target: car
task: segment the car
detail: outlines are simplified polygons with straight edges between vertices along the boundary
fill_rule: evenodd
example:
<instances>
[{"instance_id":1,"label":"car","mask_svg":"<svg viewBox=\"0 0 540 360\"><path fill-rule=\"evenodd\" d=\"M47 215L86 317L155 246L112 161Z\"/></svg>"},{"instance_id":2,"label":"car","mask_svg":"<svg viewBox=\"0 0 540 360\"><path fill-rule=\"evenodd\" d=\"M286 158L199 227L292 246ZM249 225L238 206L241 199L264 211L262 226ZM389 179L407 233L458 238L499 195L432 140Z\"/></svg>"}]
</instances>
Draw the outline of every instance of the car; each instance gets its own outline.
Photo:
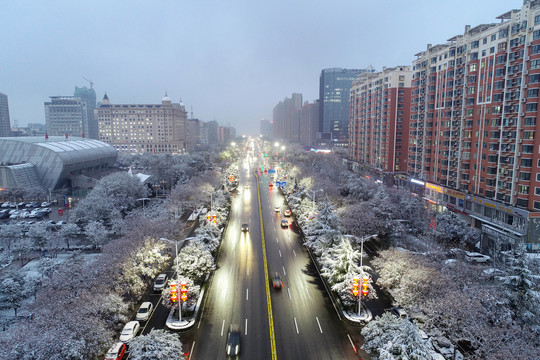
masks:
<instances>
[{"instance_id":1,"label":"car","mask_svg":"<svg viewBox=\"0 0 540 360\"><path fill-rule=\"evenodd\" d=\"M46 201L41 203L41 207L47 207L51 206L51 202L48 202Z\"/></svg>"},{"instance_id":2,"label":"car","mask_svg":"<svg viewBox=\"0 0 540 360\"><path fill-rule=\"evenodd\" d=\"M482 254L477 252L465 252L465 260L470 262L483 263L489 262L491 259L491 257L487 255Z\"/></svg>"},{"instance_id":3,"label":"car","mask_svg":"<svg viewBox=\"0 0 540 360\"><path fill-rule=\"evenodd\" d=\"M249 227L248 224L242 224L241 228L242 232L246 232L249 231Z\"/></svg>"},{"instance_id":4,"label":"car","mask_svg":"<svg viewBox=\"0 0 540 360\"><path fill-rule=\"evenodd\" d=\"M291 215L291 210L287 209L285 210L284 211L284 216L286 217L290 217Z\"/></svg>"},{"instance_id":5,"label":"car","mask_svg":"<svg viewBox=\"0 0 540 360\"><path fill-rule=\"evenodd\" d=\"M59 222L58 220L57 225L63 225L67 224L67 222L62 220L60 221Z\"/></svg>"},{"instance_id":6,"label":"car","mask_svg":"<svg viewBox=\"0 0 540 360\"><path fill-rule=\"evenodd\" d=\"M240 352L240 333L239 326L235 324L231 324L228 331L226 345L226 355L229 356L238 356Z\"/></svg>"},{"instance_id":7,"label":"car","mask_svg":"<svg viewBox=\"0 0 540 360\"><path fill-rule=\"evenodd\" d=\"M269 188L272 189L273 187L273 183L270 182L269 184Z\"/></svg>"},{"instance_id":8,"label":"car","mask_svg":"<svg viewBox=\"0 0 540 360\"><path fill-rule=\"evenodd\" d=\"M153 308L153 304L150 302L143 302L139 308L135 318L138 321L147 321L152 312Z\"/></svg>"},{"instance_id":9,"label":"car","mask_svg":"<svg viewBox=\"0 0 540 360\"><path fill-rule=\"evenodd\" d=\"M282 219L281 222L281 227L283 228L287 228L289 227L289 223L288 220L284 219Z\"/></svg>"},{"instance_id":10,"label":"car","mask_svg":"<svg viewBox=\"0 0 540 360\"><path fill-rule=\"evenodd\" d=\"M105 356L104 360L123 360L127 349L127 345L121 342L118 342L112 346L108 351Z\"/></svg>"},{"instance_id":11,"label":"car","mask_svg":"<svg viewBox=\"0 0 540 360\"><path fill-rule=\"evenodd\" d=\"M24 202L20 202L16 204L17 207L22 208L27 204Z\"/></svg>"},{"instance_id":12,"label":"car","mask_svg":"<svg viewBox=\"0 0 540 360\"><path fill-rule=\"evenodd\" d=\"M399 307L391 307L390 310L391 314L397 317L397 318L406 319L408 318L408 316L406 312L403 308Z\"/></svg>"},{"instance_id":13,"label":"car","mask_svg":"<svg viewBox=\"0 0 540 360\"><path fill-rule=\"evenodd\" d=\"M0 206L3 208L9 208L11 204L11 203L12 202L8 201L4 203Z\"/></svg>"},{"instance_id":14,"label":"car","mask_svg":"<svg viewBox=\"0 0 540 360\"><path fill-rule=\"evenodd\" d=\"M274 288L276 289L280 289L283 287L283 283L280 274L276 272L273 277L272 282Z\"/></svg>"},{"instance_id":15,"label":"car","mask_svg":"<svg viewBox=\"0 0 540 360\"><path fill-rule=\"evenodd\" d=\"M14 213L12 214L11 214L9 218L12 219L17 219L19 215L18 213Z\"/></svg>"},{"instance_id":16,"label":"car","mask_svg":"<svg viewBox=\"0 0 540 360\"><path fill-rule=\"evenodd\" d=\"M137 321L129 321L124 327L120 335L119 340L120 342L127 343L136 336L140 328L140 323Z\"/></svg>"},{"instance_id":17,"label":"car","mask_svg":"<svg viewBox=\"0 0 540 360\"><path fill-rule=\"evenodd\" d=\"M275 213L276 212L280 212L280 208L281 207L277 206L275 207L274 208Z\"/></svg>"},{"instance_id":18,"label":"car","mask_svg":"<svg viewBox=\"0 0 540 360\"><path fill-rule=\"evenodd\" d=\"M168 276L164 273L159 275L158 276L155 281L153 288L154 291L162 291L166 284Z\"/></svg>"},{"instance_id":19,"label":"car","mask_svg":"<svg viewBox=\"0 0 540 360\"><path fill-rule=\"evenodd\" d=\"M49 208L44 208L40 210L47 213L51 213L52 210Z\"/></svg>"}]
</instances>

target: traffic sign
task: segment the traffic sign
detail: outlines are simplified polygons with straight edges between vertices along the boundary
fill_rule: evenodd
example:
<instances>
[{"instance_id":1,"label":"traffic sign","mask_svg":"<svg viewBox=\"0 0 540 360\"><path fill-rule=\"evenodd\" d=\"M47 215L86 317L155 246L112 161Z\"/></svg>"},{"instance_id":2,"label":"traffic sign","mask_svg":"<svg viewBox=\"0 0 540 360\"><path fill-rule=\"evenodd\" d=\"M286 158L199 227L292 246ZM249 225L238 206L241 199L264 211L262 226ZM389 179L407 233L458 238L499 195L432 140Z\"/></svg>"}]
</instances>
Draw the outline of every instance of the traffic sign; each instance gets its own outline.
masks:
<instances>
[{"instance_id":1,"label":"traffic sign","mask_svg":"<svg viewBox=\"0 0 540 360\"><path fill-rule=\"evenodd\" d=\"M270 169L269 168L268 173L275 173L276 172L275 169Z\"/></svg>"}]
</instances>

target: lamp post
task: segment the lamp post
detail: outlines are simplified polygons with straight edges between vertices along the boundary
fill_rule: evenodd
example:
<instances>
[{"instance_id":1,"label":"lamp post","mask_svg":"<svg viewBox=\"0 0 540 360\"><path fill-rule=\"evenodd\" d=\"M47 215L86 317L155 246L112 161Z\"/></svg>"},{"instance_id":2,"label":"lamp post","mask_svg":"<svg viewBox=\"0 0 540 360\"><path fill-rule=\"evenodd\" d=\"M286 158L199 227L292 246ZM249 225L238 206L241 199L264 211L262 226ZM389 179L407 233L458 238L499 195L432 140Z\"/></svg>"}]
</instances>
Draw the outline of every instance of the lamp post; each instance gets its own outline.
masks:
<instances>
[{"instance_id":1,"label":"lamp post","mask_svg":"<svg viewBox=\"0 0 540 360\"><path fill-rule=\"evenodd\" d=\"M163 180L159 183L161 183L164 197L165 197L165 191L166 187L165 187L167 183L167 181Z\"/></svg>"},{"instance_id":2,"label":"lamp post","mask_svg":"<svg viewBox=\"0 0 540 360\"><path fill-rule=\"evenodd\" d=\"M377 234L373 234L362 238L360 239L361 245L361 259L360 264L362 279L366 284L368 282L364 279L363 262L363 245L364 241L366 241L376 236L377 236ZM363 294L359 292L358 297L358 315L360 318L361 312L361 299Z\"/></svg>"},{"instance_id":3,"label":"lamp post","mask_svg":"<svg viewBox=\"0 0 540 360\"><path fill-rule=\"evenodd\" d=\"M316 192L320 191L324 191L323 189L320 189L316 190L311 190L313 195L312 196L312 202L314 209L315 207L315 196Z\"/></svg>"},{"instance_id":4,"label":"lamp post","mask_svg":"<svg viewBox=\"0 0 540 360\"><path fill-rule=\"evenodd\" d=\"M168 242L173 242L175 243L176 255L176 263L177 281L177 285L175 286L179 286L180 284L179 266L178 257L178 240L171 240L164 238L160 238L160 240ZM182 307L182 302L179 301L178 303L179 309L179 322L183 321L182 320L182 313L181 315ZM180 241L185 241L185 239Z\"/></svg>"},{"instance_id":5,"label":"lamp post","mask_svg":"<svg viewBox=\"0 0 540 360\"><path fill-rule=\"evenodd\" d=\"M144 202L143 203L143 217L147 217L145 215L145 201L151 200L148 198L140 198L136 200Z\"/></svg>"},{"instance_id":6,"label":"lamp post","mask_svg":"<svg viewBox=\"0 0 540 360\"><path fill-rule=\"evenodd\" d=\"M210 211L212 211L213 205L213 195L212 193L208 191L202 190L204 192L209 194L211 198Z\"/></svg>"},{"instance_id":7,"label":"lamp post","mask_svg":"<svg viewBox=\"0 0 540 360\"><path fill-rule=\"evenodd\" d=\"M155 191L156 200L158 197L158 192L159 186L158 184L154 184L153 187Z\"/></svg>"}]
</instances>

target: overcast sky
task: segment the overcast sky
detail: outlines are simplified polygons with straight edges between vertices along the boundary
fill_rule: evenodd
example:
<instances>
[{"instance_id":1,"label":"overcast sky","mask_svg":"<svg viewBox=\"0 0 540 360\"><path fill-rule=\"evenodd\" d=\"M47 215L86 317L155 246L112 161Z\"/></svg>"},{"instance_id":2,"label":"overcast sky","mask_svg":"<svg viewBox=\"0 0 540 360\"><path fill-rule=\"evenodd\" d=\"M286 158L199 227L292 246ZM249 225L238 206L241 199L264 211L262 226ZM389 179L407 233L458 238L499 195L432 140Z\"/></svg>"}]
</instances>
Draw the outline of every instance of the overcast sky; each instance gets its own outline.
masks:
<instances>
[{"instance_id":1,"label":"overcast sky","mask_svg":"<svg viewBox=\"0 0 540 360\"><path fill-rule=\"evenodd\" d=\"M299 92L310 102L318 98L320 69L333 67L364 68L371 64L379 71L383 66L410 65L416 53L425 49L427 44L442 44L450 37L463 33L464 26L499 22L494 18L509 10L522 7L522 0L326 0L271 0L189 0L164 1L136 0L82 1L4 0L0 7L0 92L7 94L12 125L16 119L21 127L31 122L45 123L44 102L54 95L73 95L74 87L89 85L82 77L92 79L99 102L106 91L112 103L121 104L132 103L155 104L160 102L166 90L175 103L181 98L189 113L193 107L193 116L204 121L216 120L222 125L235 126L239 133L258 134L260 118L272 119L272 108L292 92Z\"/></svg>"}]
</instances>

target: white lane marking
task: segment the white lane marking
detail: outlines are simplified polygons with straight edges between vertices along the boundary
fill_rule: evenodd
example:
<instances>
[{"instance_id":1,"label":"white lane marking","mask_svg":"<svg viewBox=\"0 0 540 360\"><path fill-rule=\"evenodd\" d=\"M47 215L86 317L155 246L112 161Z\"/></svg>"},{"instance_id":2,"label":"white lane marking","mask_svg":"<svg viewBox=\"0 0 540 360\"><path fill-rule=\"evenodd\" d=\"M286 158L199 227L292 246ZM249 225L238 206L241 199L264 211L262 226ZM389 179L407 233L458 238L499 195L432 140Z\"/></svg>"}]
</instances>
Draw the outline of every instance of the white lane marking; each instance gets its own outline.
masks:
<instances>
[{"instance_id":1,"label":"white lane marking","mask_svg":"<svg viewBox=\"0 0 540 360\"><path fill-rule=\"evenodd\" d=\"M223 336L225 321L226 320L223 320L221 332L221 336Z\"/></svg>"},{"instance_id":2,"label":"white lane marking","mask_svg":"<svg viewBox=\"0 0 540 360\"><path fill-rule=\"evenodd\" d=\"M280 258L282 255L281 256L281 251L279 250L278 249Z\"/></svg>"},{"instance_id":3,"label":"white lane marking","mask_svg":"<svg viewBox=\"0 0 540 360\"><path fill-rule=\"evenodd\" d=\"M286 277L286 271L284 267L285 266L282 266L283 272Z\"/></svg>"},{"instance_id":4,"label":"white lane marking","mask_svg":"<svg viewBox=\"0 0 540 360\"><path fill-rule=\"evenodd\" d=\"M204 311L204 307L203 307L200 318L198 324L197 328L199 328L203 317Z\"/></svg>"},{"instance_id":5,"label":"white lane marking","mask_svg":"<svg viewBox=\"0 0 540 360\"><path fill-rule=\"evenodd\" d=\"M350 342L355 353L357 353L357 350L349 334L347 334L347 336Z\"/></svg>"},{"instance_id":6,"label":"white lane marking","mask_svg":"<svg viewBox=\"0 0 540 360\"><path fill-rule=\"evenodd\" d=\"M290 292L290 290L291 289L287 288L288 294L290 299L292 300Z\"/></svg>"},{"instance_id":7,"label":"white lane marking","mask_svg":"<svg viewBox=\"0 0 540 360\"><path fill-rule=\"evenodd\" d=\"M296 258L296 253L294 249L293 250L294 255Z\"/></svg>"},{"instance_id":8,"label":"white lane marking","mask_svg":"<svg viewBox=\"0 0 540 360\"><path fill-rule=\"evenodd\" d=\"M308 288L306 285L305 288L307 294L310 299L311 299L310 292L309 294Z\"/></svg>"},{"instance_id":9,"label":"white lane marking","mask_svg":"<svg viewBox=\"0 0 540 360\"><path fill-rule=\"evenodd\" d=\"M246 290L246 302L249 298L248 294L249 290L248 287Z\"/></svg>"},{"instance_id":10,"label":"white lane marking","mask_svg":"<svg viewBox=\"0 0 540 360\"><path fill-rule=\"evenodd\" d=\"M279 243L279 240L276 236L276 242Z\"/></svg>"},{"instance_id":11,"label":"white lane marking","mask_svg":"<svg viewBox=\"0 0 540 360\"><path fill-rule=\"evenodd\" d=\"M195 341L193 341L189 357L189 360L191 360L191 355L192 357L194 347L195 345Z\"/></svg>"},{"instance_id":12,"label":"white lane marking","mask_svg":"<svg viewBox=\"0 0 540 360\"><path fill-rule=\"evenodd\" d=\"M294 320L297 334L299 334L299 332L297 322L295 317L294 316Z\"/></svg>"},{"instance_id":13,"label":"white lane marking","mask_svg":"<svg viewBox=\"0 0 540 360\"><path fill-rule=\"evenodd\" d=\"M316 317L316 320L317 322L321 333L323 333L322 328L319 321L318 317Z\"/></svg>"},{"instance_id":14,"label":"white lane marking","mask_svg":"<svg viewBox=\"0 0 540 360\"><path fill-rule=\"evenodd\" d=\"M249 266L247 269L247 274L249 277L250 270Z\"/></svg>"},{"instance_id":15,"label":"white lane marking","mask_svg":"<svg viewBox=\"0 0 540 360\"><path fill-rule=\"evenodd\" d=\"M247 328L248 330L248 321L246 317L245 322L245 334L246 336L248 332Z\"/></svg>"}]
</instances>

